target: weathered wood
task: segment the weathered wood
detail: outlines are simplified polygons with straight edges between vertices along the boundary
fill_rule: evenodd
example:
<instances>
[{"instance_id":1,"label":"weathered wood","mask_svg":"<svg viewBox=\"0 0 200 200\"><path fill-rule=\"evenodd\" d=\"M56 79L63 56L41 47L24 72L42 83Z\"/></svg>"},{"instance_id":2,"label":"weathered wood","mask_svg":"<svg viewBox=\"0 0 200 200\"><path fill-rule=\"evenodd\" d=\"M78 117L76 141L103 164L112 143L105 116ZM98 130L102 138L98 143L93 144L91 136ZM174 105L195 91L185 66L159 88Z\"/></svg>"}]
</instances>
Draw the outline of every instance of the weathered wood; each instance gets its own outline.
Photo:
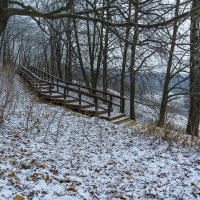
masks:
<instances>
[{"instance_id":1,"label":"weathered wood","mask_svg":"<svg viewBox=\"0 0 200 200\"><path fill-rule=\"evenodd\" d=\"M80 85L75 83L67 82L55 77L56 76L54 76L50 74L48 75L57 81L55 82L59 81L57 82L61 82L72 86L77 86L78 89L79 85L81 88L82 89L87 89L91 91L92 90L96 93L98 92L102 94L109 95L107 96L112 96L114 98L123 99L125 98L118 95L112 94L108 92L106 92L96 89L81 85L81 87ZM34 69L35 69L41 72L48 74L48 73L42 71L36 68L32 67L31 70Z\"/></svg>"},{"instance_id":2,"label":"weathered wood","mask_svg":"<svg viewBox=\"0 0 200 200\"><path fill-rule=\"evenodd\" d=\"M107 113L109 118L113 110L113 106L116 106L120 108L120 111L125 111L124 106L125 108L125 103L120 102L125 102L125 98L123 97L98 90L77 84L64 81L55 77L50 74L36 68L32 68L29 70L25 68L22 68L22 73L34 88L38 91L40 95L43 99L47 99L51 101L55 101L60 104L64 104L68 107L74 110L80 111L81 113L88 114L92 116L96 116ZM118 102L114 102L114 98L118 100ZM98 103L103 102L102 106ZM108 98L104 98L105 94ZM73 98L69 101L68 100L69 98ZM74 102L78 102L75 105ZM86 97L87 98L83 98L83 96Z\"/></svg>"},{"instance_id":3,"label":"weathered wood","mask_svg":"<svg viewBox=\"0 0 200 200\"><path fill-rule=\"evenodd\" d=\"M108 118L108 114L101 115L99 116L101 119L105 119L109 121L111 121L119 119L126 116L124 113L114 113L109 117Z\"/></svg>"}]
</instances>

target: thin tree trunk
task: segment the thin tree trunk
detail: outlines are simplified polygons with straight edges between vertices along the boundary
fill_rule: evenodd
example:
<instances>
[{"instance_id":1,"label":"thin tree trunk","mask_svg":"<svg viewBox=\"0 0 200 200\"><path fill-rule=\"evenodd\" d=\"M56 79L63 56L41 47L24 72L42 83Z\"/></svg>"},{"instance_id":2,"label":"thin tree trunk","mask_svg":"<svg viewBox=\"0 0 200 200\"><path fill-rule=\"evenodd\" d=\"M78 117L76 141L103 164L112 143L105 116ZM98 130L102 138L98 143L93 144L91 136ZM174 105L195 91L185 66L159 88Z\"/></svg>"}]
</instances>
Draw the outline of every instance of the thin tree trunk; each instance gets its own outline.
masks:
<instances>
[{"instance_id":1,"label":"thin tree trunk","mask_svg":"<svg viewBox=\"0 0 200 200\"><path fill-rule=\"evenodd\" d=\"M108 73L107 75L108 67L108 39L109 33L108 29L106 29L104 43L103 58L103 91L106 92L107 92L108 86ZM106 98L106 95L103 97Z\"/></svg>"},{"instance_id":2,"label":"thin tree trunk","mask_svg":"<svg viewBox=\"0 0 200 200\"><path fill-rule=\"evenodd\" d=\"M99 48L99 52L97 62L96 73L94 77L95 82L94 83L94 88L97 88L97 84L99 79L100 69L102 59L103 45L103 26L102 26L100 34L100 37L99 46L100 44Z\"/></svg>"},{"instance_id":3,"label":"thin tree trunk","mask_svg":"<svg viewBox=\"0 0 200 200\"><path fill-rule=\"evenodd\" d=\"M55 48L54 39L52 35L50 38L50 53L51 67L50 72L51 74L55 74Z\"/></svg>"},{"instance_id":4,"label":"thin tree trunk","mask_svg":"<svg viewBox=\"0 0 200 200\"><path fill-rule=\"evenodd\" d=\"M90 24L91 23L87 22L87 31L88 47L89 55L90 71L91 87L94 88L95 88L95 72L94 65L95 57L95 53L96 37L96 23L93 24L93 40L91 43L91 39Z\"/></svg>"},{"instance_id":5,"label":"thin tree trunk","mask_svg":"<svg viewBox=\"0 0 200 200\"><path fill-rule=\"evenodd\" d=\"M0 0L0 36L1 36L3 32L4 32L8 22L9 17L6 12L6 10L8 7L8 0Z\"/></svg>"},{"instance_id":6,"label":"thin tree trunk","mask_svg":"<svg viewBox=\"0 0 200 200\"><path fill-rule=\"evenodd\" d=\"M56 60L58 75L60 79L64 78L62 76L62 58L61 43L61 36L57 36L56 41Z\"/></svg>"},{"instance_id":7,"label":"thin tree trunk","mask_svg":"<svg viewBox=\"0 0 200 200\"><path fill-rule=\"evenodd\" d=\"M6 28L9 17L3 15L4 11L3 12L0 8L0 37L2 35L5 30L5 28Z\"/></svg>"},{"instance_id":8,"label":"thin tree trunk","mask_svg":"<svg viewBox=\"0 0 200 200\"><path fill-rule=\"evenodd\" d=\"M134 23L137 25L134 28L133 45L132 43L131 52L131 58L130 75L130 89L131 87L130 96L130 119L135 120L136 120L135 109L135 103L136 85L136 73L135 69L136 53L137 44L138 36L138 25L137 27L138 21L138 14L139 10L138 5L138 1L139 0L135 1L135 8Z\"/></svg>"},{"instance_id":9,"label":"thin tree trunk","mask_svg":"<svg viewBox=\"0 0 200 200\"><path fill-rule=\"evenodd\" d=\"M68 36L68 49L67 47L68 52L67 67L67 81L72 82L72 43L71 28L71 19L69 19L69 25L68 29L69 27Z\"/></svg>"},{"instance_id":10,"label":"thin tree trunk","mask_svg":"<svg viewBox=\"0 0 200 200\"><path fill-rule=\"evenodd\" d=\"M65 67L64 72L65 76L65 80L69 82L72 82L73 79L72 74L72 64L73 52L72 47L73 49L72 42L72 22L71 18L68 18L66 24L64 20L62 20L63 27L64 27L67 38L67 41L65 42L66 50L66 54ZM73 12L73 11L72 7L69 12Z\"/></svg>"},{"instance_id":11,"label":"thin tree trunk","mask_svg":"<svg viewBox=\"0 0 200 200\"><path fill-rule=\"evenodd\" d=\"M198 136L199 132L200 114L200 58L200 45L199 47L200 39L200 13L198 12L197 12L191 16L191 39L190 44L191 42L190 49L190 77L190 105L189 116L187 126L186 133L194 136ZM192 8L196 8L196 7L200 6L200 0L193 0L192 4L193 2Z\"/></svg>"},{"instance_id":12,"label":"thin tree trunk","mask_svg":"<svg viewBox=\"0 0 200 200\"><path fill-rule=\"evenodd\" d=\"M84 66L83 62L82 57L80 46L78 35L76 23L76 19L73 19L74 30L76 43L78 53L77 51L77 53L79 61L82 74L84 81L87 87L91 87L90 86L87 76Z\"/></svg>"},{"instance_id":13,"label":"thin tree trunk","mask_svg":"<svg viewBox=\"0 0 200 200\"><path fill-rule=\"evenodd\" d=\"M128 42L125 42L125 45L123 54L122 69L121 73L120 88L120 96L123 97L124 97L125 93L125 76L126 68L127 60L127 56L129 44ZM127 27L126 30L126 40L128 40L130 32L130 27ZM129 18L130 20L131 9L131 5L129 2ZM123 100L121 100L120 105L123 106L123 102L124 104Z\"/></svg>"},{"instance_id":14,"label":"thin tree trunk","mask_svg":"<svg viewBox=\"0 0 200 200\"><path fill-rule=\"evenodd\" d=\"M159 127L163 127L164 126L166 113L168 101L169 91L169 86L171 79L171 70L173 62L173 59L176 42L178 27L178 23L179 22L175 21L173 27L173 32L171 46L170 50L169 55L167 66L167 70L166 73L164 86L162 98L160 110L159 120L158 121L158 125ZM175 12L175 17L177 17L179 12L179 10L180 0L177 0Z\"/></svg>"},{"instance_id":15,"label":"thin tree trunk","mask_svg":"<svg viewBox=\"0 0 200 200\"><path fill-rule=\"evenodd\" d=\"M104 39L104 43L103 58L103 91L106 92L107 92L108 86L108 55L109 39L109 31L110 30L106 29ZM112 20L109 18L111 18L110 14L109 5L106 10L106 16L107 20ZM106 1L107 5L111 2L108 0ZM107 97L107 95L104 95L105 100Z\"/></svg>"}]
</instances>

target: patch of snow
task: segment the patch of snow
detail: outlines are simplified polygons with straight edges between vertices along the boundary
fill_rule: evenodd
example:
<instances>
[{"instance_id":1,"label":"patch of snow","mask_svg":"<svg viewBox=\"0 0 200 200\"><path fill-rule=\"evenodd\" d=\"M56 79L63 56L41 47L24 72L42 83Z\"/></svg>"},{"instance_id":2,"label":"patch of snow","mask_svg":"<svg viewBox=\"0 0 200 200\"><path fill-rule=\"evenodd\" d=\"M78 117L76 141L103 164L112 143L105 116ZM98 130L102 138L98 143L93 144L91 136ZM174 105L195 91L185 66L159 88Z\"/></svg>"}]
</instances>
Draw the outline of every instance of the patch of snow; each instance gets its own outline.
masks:
<instances>
[{"instance_id":1,"label":"patch of snow","mask_svg":"<svg viewBox=\"0 0 200 200\"><path fill-rule=\"evenodd\" d=\"M17 77L15 86L19 94L15 108L12 114L7 117L5 122L0 128L0 200L11 200L18 195L22 196L26 199L41 200L88 200L98 199L102 200L113 199L139 199L143 200L150 199L166 199L170 200L181 199L188 199L192 200L200 199L200 155L192 149L180 147L179 145L170 147L168 142L154 137L148 137L138 134L132 129L115 125L107 121L94 118L89 118L77 113L72 112L62 107L41 103L27 92L22 89L19 79Z\"/></svg>"}]
</instances>

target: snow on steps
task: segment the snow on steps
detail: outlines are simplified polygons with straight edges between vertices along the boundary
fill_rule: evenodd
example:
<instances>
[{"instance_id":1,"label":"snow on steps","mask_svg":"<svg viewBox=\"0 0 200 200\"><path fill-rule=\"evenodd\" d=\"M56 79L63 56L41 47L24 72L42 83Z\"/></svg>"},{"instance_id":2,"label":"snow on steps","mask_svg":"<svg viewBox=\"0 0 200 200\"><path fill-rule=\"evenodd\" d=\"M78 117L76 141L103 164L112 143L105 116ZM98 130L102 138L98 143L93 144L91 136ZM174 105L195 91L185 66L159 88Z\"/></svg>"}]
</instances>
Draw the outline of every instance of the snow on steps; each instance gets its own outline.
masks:
<instances>
[{"instance_id":1,"label":"snow on steps","mask_svg":"<svg viewBox=\"0 0 200 200\"><path fill-rule=\"evenodd\" d=\"M56 88L47 83L41 83L29 82L38 93L40 98L51 102L60 105L65 106L72 110L77 111L83 114L91 116L98 116L99 118L107 120L114 123L115 124L127 126L134 126L134 121L125 116L127 115L123 113L116 113L112 111L108 117L108 111L103 109L99 108L96 110L94 105L92 104L86 103L81 101L81 106L78 98L68 97L64 98L64 95L60 93L56 89Z\"/></svg>"},{"instance_id":2,"label":"snow on steps","mask_svg":"<svg viewBox=\"0 0 200 200\"><path fill-rule=\"evenodd\" d=\"M105 119L111 122L119 125L128 126L134 126L135 123L134 120L129 119L131 118L126 117L126 114L122 113L112 113L110 117L109 118L107 114L102 115L98 116L103 119Z\"/></svg>"},{"instance_id":3,"label":"snow on steps","mask_svg":"<svg viewBox=\"0 0 200 200\"><path fill-rule=\"evenodd\" d=\"M110 117L108 117L108 114L106 110L101 109L95 110L95 107L92 105L87 103L81 102L81 105L79 105L79 103L78 99L68 97L65 99L64 99L62 94L57 93L56 91L52 91L52 93L48 92L47 90L43 89L41 94L41 98L52 102L55 103L67 106L70 110L71 109L75 111L78 111L83 114L85 114L91 116L97 116L102 119L104 119L119 125L129 126L133 126L134 125L134 121L125 116L127 115L123 113L116 113L112 112Z\"/></svg>"},{"instance_id":4,"label":"snow on steps","mask_svg":"<svg viewBox=\"0 0 200 200\"><path fill-rule=\"evenodd\" d=\"M79 105L79 100L74 98L68 97L65 99L64 99L62 94L57 93L56 91L52 91L50 95L50 92L47 90L43 89L40 96L41 98L58 104L67 106L70 110L71 109L75 111L78 111L83 114L91 116L98 116L99 118L107 120L115 124L127 126L132 126L134 125L134 121L127 117L126 118L126 114L122 113L116 113L112 112L110 118L108 115L107 111L102 109L95 110L95 107L92 105L87 103L81 102L81 105Z\"/></svg>"}]
</instances>

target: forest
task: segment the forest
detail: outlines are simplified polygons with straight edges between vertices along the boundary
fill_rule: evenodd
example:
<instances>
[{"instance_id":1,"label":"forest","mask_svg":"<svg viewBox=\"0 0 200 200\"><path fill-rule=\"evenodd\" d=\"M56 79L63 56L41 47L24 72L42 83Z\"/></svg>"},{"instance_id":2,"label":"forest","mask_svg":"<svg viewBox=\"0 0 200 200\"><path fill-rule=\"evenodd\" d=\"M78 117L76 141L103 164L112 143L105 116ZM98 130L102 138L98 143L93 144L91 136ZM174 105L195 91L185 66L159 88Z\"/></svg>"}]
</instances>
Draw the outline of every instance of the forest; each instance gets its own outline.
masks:
<instances>
[{"instance_id":1,"label":"forest","mask_svg":"<svg viewBox=\"0 0 200 200\"><path fill-rule=\"evenodd\" d=\"M175 110L176 114L181 114L188 118L185 132L191 135L198 136L199 132L200 110L200 81L199 52L199 24L200 20L198 0L194 1L183 0L171 1L165 0L154 1L150 0L142 1L129 0L115 1L111 0L77 1L72 0L66 1L43 1L35 0L31 2L0 0L0 22L1 44L0 48L1 62L4 67L11 66L16 69L24 65L27 69L32 66L43 70L59 78L69 82L76 82L91 88L100 89L106 92L111 90L118 93L122 97L126 97L130 100L126 110L131 120L137 120L137 104L150 105L156 109L155 116L152 121L160 127L165 126L167 116L170 110Z\"/></svg>"},{"instance_id":2,"label":"forest","mask_svg":"<svg viewBox=\"0 0 200 200\"><path fill-rule=\"evenodd\" d=\"M154 199L165 200L196 200L200 199L200 46L200 0L0 0L0 200L140 200Z\"/></svg>"}]
</instances>

